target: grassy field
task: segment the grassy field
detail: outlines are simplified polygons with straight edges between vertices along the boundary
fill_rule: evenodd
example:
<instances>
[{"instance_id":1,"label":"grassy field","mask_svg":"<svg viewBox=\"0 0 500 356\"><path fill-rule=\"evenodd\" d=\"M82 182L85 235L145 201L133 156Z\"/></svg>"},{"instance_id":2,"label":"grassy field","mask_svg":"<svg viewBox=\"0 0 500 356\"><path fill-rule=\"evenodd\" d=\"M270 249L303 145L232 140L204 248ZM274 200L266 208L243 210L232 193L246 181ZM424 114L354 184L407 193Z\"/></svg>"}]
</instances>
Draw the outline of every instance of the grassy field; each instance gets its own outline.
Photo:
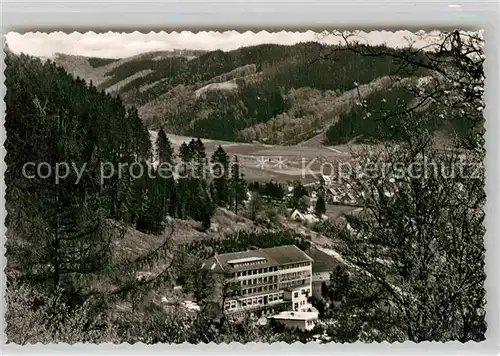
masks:
<instances>
[{"instance_id":1,"label":"grassy field","mask_svg":"<svg viewBox=\"0 0 500 356\"><path fill-rule=\"evenodd\" d=\"M269 145L254 143L239 143L213 140L209 139L202 139L209 157L216 150L219 145L231 156L237 156L243 172L248 180L268 181L273 179L282 183L297 180L306 183L317 180L321 173L328 175L336 171L338 164L344 163L351 160L350 150L360 148L345 145L332 147L318 146L317 147L296 145L292 146ZM183 142L188 143L193 137L180 136L168 134L169 139L177 150ZM156 141L157 133L151 130L152 143Z\"/></svg>"}]
</instances>

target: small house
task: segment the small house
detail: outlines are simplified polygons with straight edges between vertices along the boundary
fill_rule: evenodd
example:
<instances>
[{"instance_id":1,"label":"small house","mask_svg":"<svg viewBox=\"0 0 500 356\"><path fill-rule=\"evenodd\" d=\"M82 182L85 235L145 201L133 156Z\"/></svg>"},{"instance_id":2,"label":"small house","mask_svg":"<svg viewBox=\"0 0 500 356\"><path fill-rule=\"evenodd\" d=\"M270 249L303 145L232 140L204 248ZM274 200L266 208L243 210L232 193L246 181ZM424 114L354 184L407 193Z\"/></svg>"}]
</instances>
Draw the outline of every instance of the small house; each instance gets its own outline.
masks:
<instances>
[{"instance_id":1,"label":"small house","mask_svg":"<svg viewBox=\"0 0 500 356\"><path fill-rule=\"evenodd\" d=\"M303 331L308 330L313 330L317 322L319 316L318 312L310 311L312 312L294 311L285 311L275 315L268 317L274 320L279 323L287 327L292 328L296 328Z\"/></svg>"}]
</instances>

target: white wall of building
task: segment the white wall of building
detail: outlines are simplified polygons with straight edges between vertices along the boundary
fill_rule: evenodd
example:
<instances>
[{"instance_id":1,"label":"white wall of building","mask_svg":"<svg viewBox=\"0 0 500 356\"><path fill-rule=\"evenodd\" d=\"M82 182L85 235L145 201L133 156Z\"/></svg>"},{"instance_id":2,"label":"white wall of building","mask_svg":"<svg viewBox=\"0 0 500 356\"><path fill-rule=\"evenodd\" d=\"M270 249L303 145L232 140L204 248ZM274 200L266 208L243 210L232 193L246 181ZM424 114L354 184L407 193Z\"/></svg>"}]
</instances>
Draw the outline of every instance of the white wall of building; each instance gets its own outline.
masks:
<instances>
[{"instance_id":1,"label":"white wall of building","mask_svg":"<svg viewBox=\"0 0 500 356\"><path fill-rule=\"evenodd\" d=\"M287 327L292 328L297 328L301 330L311 330L315 327L315 322L313 321L299 320L288 320L276 319L276 322L282 324Z\"/></svg>"},{"instance_id":2,"label":"white wall of building","mask_svg":"<svg viewBox=\"0 0 500 356\"><path fill-rule=\"evenodd\" d=\"M264 277L268 280L273 279L266 284L273 287L277 285L277 289L259 291L252 294L243 294L236 299L226 301L226 307L229 312L239 312L248 310L261 309L268 307L271 308L287 301L291 301L292 309L299 310L307 305L308 297L312 295L312 262L306 263L285 265L280 267L275 271L268 268L266 272L256 273L237 273L233 280L240 283L240 287L243 291L258 288L264 285ZM299 281L301 286L292 287L290 293L284 290L285 285L294 283ZM258 284L249 284L249 280L255 281L256 280ZM257 272L262 268L256 268ZM261 284L257 281L262 280ZM305 283L300 282L304 279ZM294 266L291 268L287 267Z\"/></svg>"},{"instance_id":3,"label":"white wall of building","mask_svg":"<svg viewBox=\"0 0 500 356\"><path fill-rule=\"evenodd\" d=\"M281 288L288 283L293 283L294 281L306 279L306 283L296 287L291 287L291 292L286 292L286 296L291 299L292 303L292 309L297 310L303 307L307 304L308 297L312 295L312 263L306 264L308 265L291 268L285 268L281 267L279 272L280 276L280 282ZM290 274L297 274L297 277L290 277Z\"/></svg>"}]
</instances>

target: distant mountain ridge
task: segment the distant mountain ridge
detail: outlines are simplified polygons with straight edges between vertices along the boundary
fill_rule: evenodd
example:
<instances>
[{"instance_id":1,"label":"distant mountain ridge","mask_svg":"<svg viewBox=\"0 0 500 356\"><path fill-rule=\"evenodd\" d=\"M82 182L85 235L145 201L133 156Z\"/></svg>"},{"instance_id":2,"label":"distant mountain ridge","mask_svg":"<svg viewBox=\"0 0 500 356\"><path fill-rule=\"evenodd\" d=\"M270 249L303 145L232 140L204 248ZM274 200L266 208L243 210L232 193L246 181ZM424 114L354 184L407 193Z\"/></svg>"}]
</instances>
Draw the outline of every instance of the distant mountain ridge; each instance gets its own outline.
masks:
<instances>
[{"instance_id":1,"label":"distant mountain ridge","mask_svg":"<svg viewBox=\"0 0 500 356\"><path fill-rule=\"evenodd\" d=\"M397 66L389 56L375 57L362 56L350 51L338 51L331 60L318 58L319 43L307 42L294 45L266 44L242 48L226 52L219 50L210 52L186 50L149 52L122 59L91 59L79 56L57 55L54 61L71 73L114 95L119 95L126 105L137 107L140 116L150 129L162 128L173 134L193 136L229 141L260 142L275 144L298 144L326 132L328 126L338 121L341 112L350 110L358 99L357 88L362 87L365 95L391 89L391 81L383 79L395 72ZM424 71L417 71L415 77L426 75ZM405 50L391 49L394 53Z\"/></svg>"}]
</instances>

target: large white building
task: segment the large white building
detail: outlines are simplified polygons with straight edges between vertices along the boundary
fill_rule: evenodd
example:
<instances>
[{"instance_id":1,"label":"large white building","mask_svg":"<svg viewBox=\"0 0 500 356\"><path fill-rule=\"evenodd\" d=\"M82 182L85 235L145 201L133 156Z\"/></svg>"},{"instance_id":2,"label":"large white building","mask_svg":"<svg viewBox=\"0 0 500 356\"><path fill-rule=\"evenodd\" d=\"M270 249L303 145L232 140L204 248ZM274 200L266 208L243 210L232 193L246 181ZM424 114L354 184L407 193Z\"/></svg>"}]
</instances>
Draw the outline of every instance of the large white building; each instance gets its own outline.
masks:
<instances>
[{"instance_id":1,"label":"large white building","mask_svg":"<svg viewBox=\"0 0 500 356\"><path fill-rule=\"evenodd\" d=\"M261 315L272 314L284 310L292 310L299 311L308 306L308 298L312 292L312 267L313 259L304 252L294 245L286 245L277 247L223 254L217 254L204 262L204 267L212 270L216 273L223 274L233 282L239 284L240 293L236 297L226 300L224 308L236 317L248 314Z\"/></svg>"}]
</instances>

